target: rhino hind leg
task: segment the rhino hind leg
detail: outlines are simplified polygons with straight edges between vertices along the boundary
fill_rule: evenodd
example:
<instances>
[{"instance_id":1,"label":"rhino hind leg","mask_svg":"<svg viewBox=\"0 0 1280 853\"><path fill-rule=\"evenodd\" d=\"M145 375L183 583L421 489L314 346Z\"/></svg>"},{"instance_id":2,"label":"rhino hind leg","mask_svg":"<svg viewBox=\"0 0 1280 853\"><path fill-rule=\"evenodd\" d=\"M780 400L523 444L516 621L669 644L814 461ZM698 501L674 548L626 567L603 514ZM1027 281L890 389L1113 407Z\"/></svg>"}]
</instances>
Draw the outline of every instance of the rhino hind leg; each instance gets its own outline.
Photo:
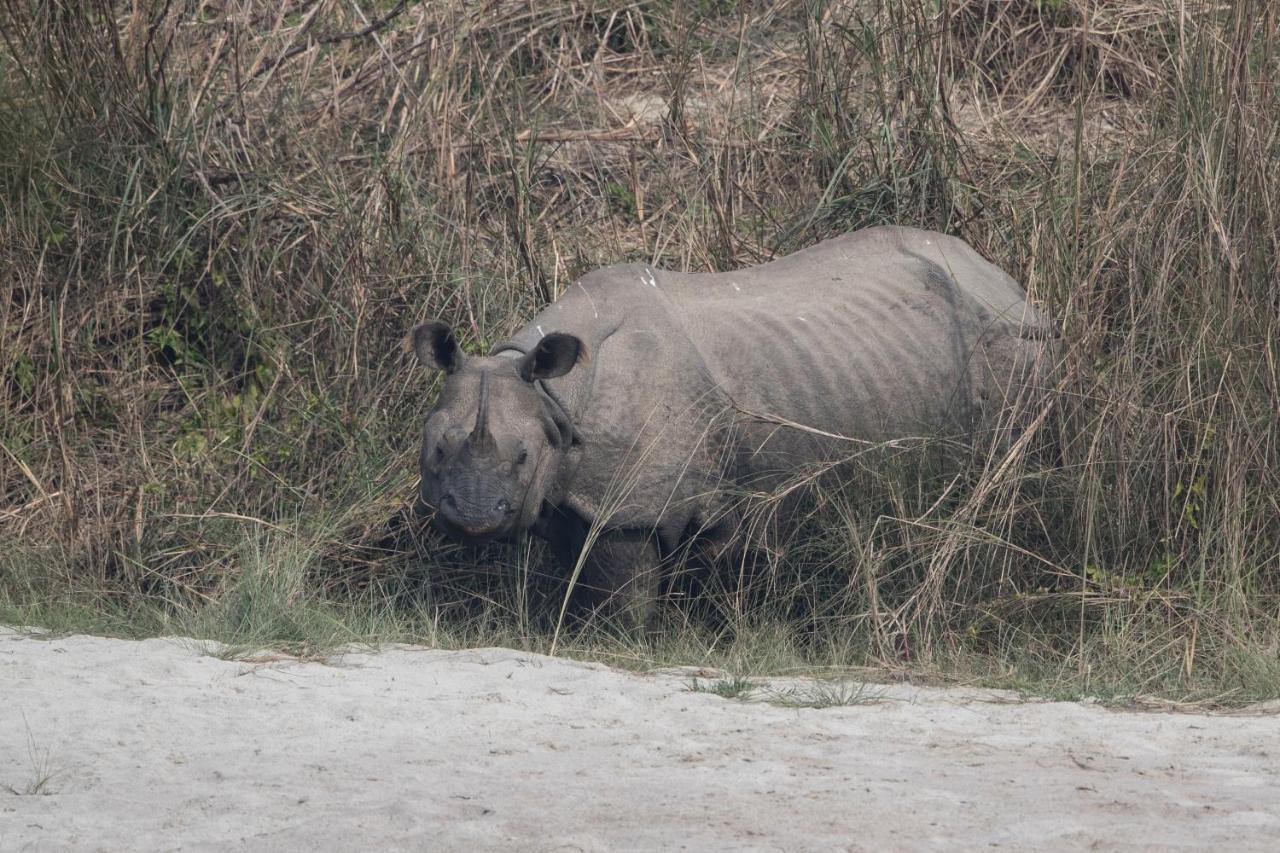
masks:
<instances>
[{"instance_id":1,"label":"rhino hind leg","mask_svg":"<svg viewBox=\"0 0 1280 853\"><path fill-rule=\"evenodd\" d=\"M1007 446L1017 439L1033 420L1036 409L1033 403L1039 399L1048 383L1051 351L1041 335L1006 332L986 335L980 340L970 360L970 386L975 392L972 397L974 425L984 430L996 432L1000 445Z\"/></svg>"}]
</instances>

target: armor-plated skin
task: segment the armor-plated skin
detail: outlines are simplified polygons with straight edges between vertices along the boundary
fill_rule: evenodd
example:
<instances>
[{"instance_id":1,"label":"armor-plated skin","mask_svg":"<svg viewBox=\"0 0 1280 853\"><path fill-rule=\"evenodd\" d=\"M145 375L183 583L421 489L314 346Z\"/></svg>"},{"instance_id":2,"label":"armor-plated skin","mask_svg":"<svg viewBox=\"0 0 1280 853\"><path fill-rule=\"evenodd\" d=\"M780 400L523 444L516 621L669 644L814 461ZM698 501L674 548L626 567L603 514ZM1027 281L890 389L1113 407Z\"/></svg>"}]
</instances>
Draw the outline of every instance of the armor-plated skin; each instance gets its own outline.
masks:
<instances>
[{"instance_id":1,"label":"armor-plated skin","mask_svg":"<svg viewBox=\"0 0 1280 853\"><path fill-rule=\"evenodd\" d=\"M543 535L572 569L586 541L592 541L579 581L589 606L605 602L636 617L650 614L662 556L678 551L695 532L725 544L739 539L733 503L743 490L766 491L851 449L836 436L870 441L968 430L1009 394L1040 382L1050 335L1019 285L958 238L907 228L881 226L846 235L761 266L729 273L683 274L632 263L603 269L584 276L488 358L465 358L442 323L416 328L414 346L424 363L447 371L444 388L424 431L422 497L446 531L474 538L505 538L527 530Z\"/></svg>"}]
</instances>

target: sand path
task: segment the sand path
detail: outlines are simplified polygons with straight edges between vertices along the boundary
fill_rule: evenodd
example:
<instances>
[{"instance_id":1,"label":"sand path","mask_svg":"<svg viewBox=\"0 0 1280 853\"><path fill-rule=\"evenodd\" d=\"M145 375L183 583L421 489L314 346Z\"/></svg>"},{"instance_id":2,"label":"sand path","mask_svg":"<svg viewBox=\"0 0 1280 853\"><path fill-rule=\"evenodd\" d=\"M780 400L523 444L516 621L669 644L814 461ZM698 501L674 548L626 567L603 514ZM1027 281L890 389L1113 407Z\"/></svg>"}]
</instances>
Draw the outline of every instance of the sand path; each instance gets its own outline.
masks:
<instances>
[{"instance_id":1,"label":"sand path","mask_svg":"<svg viewBox=\"0 0 1280 853\"><path fill-rule=\"evenodd\" d=\"M123 641L83 636L39 640L0 630L0 852L31 850L852 850L998 847L1008 849L1280 849L1280 717L1264 714L1222 716L1118 712L1079 703L1018 702L1008 693L906 686L879 687L875 704L816 709L729 700L688 690L688 675L643 675L500 649L451 652L406 648L345 655L328 664L285 661L257 664L217 659L190 640Z\"/></svg>"}]
</instances>

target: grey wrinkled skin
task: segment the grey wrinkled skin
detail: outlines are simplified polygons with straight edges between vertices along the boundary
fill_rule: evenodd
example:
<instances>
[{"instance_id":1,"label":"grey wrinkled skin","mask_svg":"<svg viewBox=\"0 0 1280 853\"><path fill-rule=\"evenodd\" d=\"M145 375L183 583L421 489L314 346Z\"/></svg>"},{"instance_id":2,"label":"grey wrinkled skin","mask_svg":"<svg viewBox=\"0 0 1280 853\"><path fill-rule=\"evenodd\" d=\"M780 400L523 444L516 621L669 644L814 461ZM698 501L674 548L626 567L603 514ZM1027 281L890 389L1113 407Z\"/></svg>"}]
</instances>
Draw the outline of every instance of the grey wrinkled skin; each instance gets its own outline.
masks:
<instances>
[{"instance_id":1,"label":"grey wrinkled skin","mask_svg":"<svg viewBox=\"0 0 1280 853\"><path fill-rule=\"evenodd\" d=\"M1042 378L1051 333L1018 284L958 238L904 227L875 227L839 237L761 266L729 273L683 274L631 263L588 273L488 357L464 357L446 325L431 322L414 330L414 348L423 364L446 372L443 390L425 425L421 458L421 500L445 532L466 539L508 539L527 531L545 537L570 571L589 541L576 594L582 604L643 623L651 614L664 559L697 538L722 553L744 539L735 505L744 491L763 492L850 452L848 438L871 441L967 430Z\"/></svg>"}]
</instances>

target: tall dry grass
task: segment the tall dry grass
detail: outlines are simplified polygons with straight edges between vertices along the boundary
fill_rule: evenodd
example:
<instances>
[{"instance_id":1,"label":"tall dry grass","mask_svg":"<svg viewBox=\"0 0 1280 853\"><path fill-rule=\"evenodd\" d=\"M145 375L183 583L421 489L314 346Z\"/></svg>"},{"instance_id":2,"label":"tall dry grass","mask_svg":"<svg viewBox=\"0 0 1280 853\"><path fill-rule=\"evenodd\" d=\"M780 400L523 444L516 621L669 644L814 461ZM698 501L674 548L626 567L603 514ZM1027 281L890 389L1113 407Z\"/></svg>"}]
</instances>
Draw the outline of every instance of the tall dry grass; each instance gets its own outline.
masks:
<instances>
[{"instance_id":1,"label":"tall dry grass","mask_svg":"<svg viewBox=\"0 0 1280 853\"><path fill-rule=\"evenodd\" d=\"M703 578L676 617L711 646L772 620L812 660L908 660L920 666L977 653L996 663L1162 691L1265 692L1274 679L1280 599L1280 107L1277 9L1265 0L973 0L885 2L463 2L3 0L0 61L0 529L6 618L38 618L64 604L100 611L221 612L262 569L262 542L276 542L305 582L271 585L281 608L301 600L427 600L447 614L478 598L532 634L543 567L536 547L466 554L405 525L417 430L432 390L399 346L406 329L429 316L449 318L478 349L502 337L587 269L637 257L676 269L724 269L757 262L856 227L896 221L956 232L1025 283L1062 330L1062 365L1054 394L1008 414L1034 426L1016 444L981 437L964 452L903 453L850 469L845 488L817 492L807 533L774 562L767 594L751 597Z\"/></svg>"}]
</instances>

